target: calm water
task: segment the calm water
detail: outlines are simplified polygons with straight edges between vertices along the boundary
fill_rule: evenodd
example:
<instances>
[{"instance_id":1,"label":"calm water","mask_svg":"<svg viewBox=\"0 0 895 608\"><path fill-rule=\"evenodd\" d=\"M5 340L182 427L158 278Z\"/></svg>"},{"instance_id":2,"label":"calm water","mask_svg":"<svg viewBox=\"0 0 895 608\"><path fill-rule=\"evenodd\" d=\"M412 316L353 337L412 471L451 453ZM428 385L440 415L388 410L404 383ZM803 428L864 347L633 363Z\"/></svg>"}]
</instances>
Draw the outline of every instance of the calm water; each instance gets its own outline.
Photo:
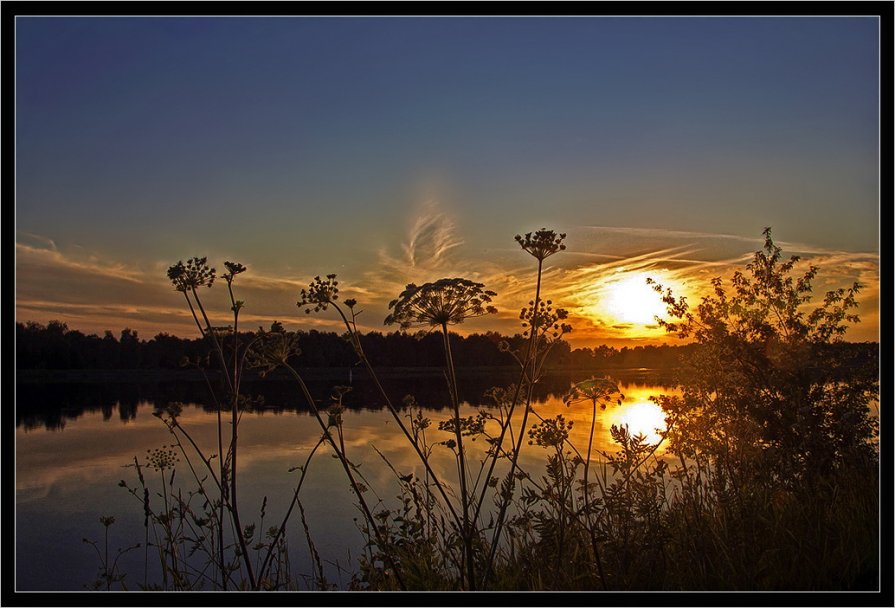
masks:
<instances>
[{"instance_id":1,"label":"calm water","mask_svg":"<svg viewBox=\"0 0 895 608\"><path fill-rule=\"evenodd\" d=\"M202 406L202 387L170 387L108 386L94 387L58 385L54 387L19 387L17 398L16 464L16 590L81 590L96 578L99 562L93 547L81 539L103 540L100 516L115 516L110 537L110 551L144 541L142 504L117 483L123 479L135 485L135 471L125 466L151 449L169 445L172 438L152 411L172 400L185 402L180 421L209 452L216 451L216 415ZM266 396L267 408L244 414L240 426L239 476L242 519L256 522L261 530L275 524L287 506L299 474L288 469L302 464L321 433L314 417L298 408L289 389ZM301 495L311 533L331 581L346 586L363 541L354 521L358 513L339 462L321 449L313 460ZM394 477L372 447L383 453L400 473L423 470L389 415L362 385L347 396L344 423L349 458L358 463L373 489L387 502L397 494ZM661 423L661 413L648 400L649 396L672 392L654 379L618 376L625 402L598 414L594 450L613 450L608 428L613 424L628 424L631 429L648 433ZM561 414L575 422L571 439L584 451L590 427L590 403L565 406L560 397L570 378L560 377L544 383L535 408L543 418ZM443 382L440 378L414 379L412 390L433 422L428 432L430 443L450 438L449 434L437 430L437 423L450 415L443 401ZM287 528L293 574L302 588L301 576L312 572L299 519L293 518ZM145 559L142 547L121 557L120 567L130 590L143 582ZM481 394L481 380L469 380L462 416L477 412ZM527 445L520 458L526 470L536 471L547 454L543 448ZM454 480L453 458L446 448L436 448L434 468ZM267 497L267 518L261 523L259 517L263 498ZM392 389L398 403L404 387ZM324 395L323 382L317 392Z\"/></svg>"}]
</instances>

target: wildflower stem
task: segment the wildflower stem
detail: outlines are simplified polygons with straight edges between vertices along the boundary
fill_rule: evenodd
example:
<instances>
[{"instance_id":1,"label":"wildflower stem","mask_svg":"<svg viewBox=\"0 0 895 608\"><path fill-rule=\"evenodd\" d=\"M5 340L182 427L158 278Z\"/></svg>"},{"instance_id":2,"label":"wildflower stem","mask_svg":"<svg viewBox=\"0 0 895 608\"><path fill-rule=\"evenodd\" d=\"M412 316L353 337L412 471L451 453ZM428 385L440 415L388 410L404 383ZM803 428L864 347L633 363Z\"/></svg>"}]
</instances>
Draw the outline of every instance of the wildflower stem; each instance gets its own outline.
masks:
<instances>
[{"instance_id":1,"label":"wildflower stem","mask_svg":"<svg viewBox=\"0 0 895 608\"><path fill-rule=\"evenodd\" d=\"M589 472L595 426L596 415L597 397L593 395L592 400L592 414L590 431L588 439L587 457L584 462L583 477L584 484L583 486L584 498L585 520L589 534L596 563L603 590L607 590L607 585L603 568L599 545L591 520L589 481Z\"/></svg>"},{"instance_id":2,"label":"wildflower stem","mask_svg":"<svg viewBox=\"0 0 895 608\"><path fill-rule=\"evenodd\" d=\"M291 366L284 363L285 367L298 383L311 411L321 428L324 436L333 449L345 472L353 491L357 497L368 526L377 539L377 543L382 547L388 546L382 539L380 530L376 523L351 470L351 465L343 451L333 438L328 426L324 421L308 388L300 374ZM400 572L387 550L385 554L391 565L399 585L404 590L405 586L401 577Z\"/></svg>"},{"instance_id":3,"label":"wildflower stem","mask_svg":"<svg viewBox=\"0 0 895 608\"><path fill-rule=\"evenodd\" d=\"M466 458L462 440L462 434L457 383L450 342L449 334L446 321L441 323L446 360L450 382L450 390L454 412L455 422L454 426L457 443L459 476L461 496L461 505L463 512L463 535L466 560L466 573L468 580L469 590L475 591L476 581L474 573L474 561L471 523L469 517L469 495L467 487Z\"/></svg>"},{"instance_id":4,"label":"wildflower stem","mask_svg":"<svg viewBox=\"0 0 895 608\"><path fill-rule=\"evenodd\" d=\"M428 459L403 422L400 415L394 406L364 352L358 336L340 307L333 302L330 302L341 317L352 338L356 351L385 402L387 408L399 427L414 449L443 499L458 527L462 529L462 521L448 497L441 482L429 463Z\"/></svg>"},{"instance_id":5,"label":"wildflower stem","mask_svg":"<svg viewBox=\"0 0 895 608\"><path fill-rule=\"evenodd\" d=\"M216 412L217 424L218 458L220 481L218 487L220 494L220 501L218 511L218 527L219 535L218 550L219 566L221 574L221 583L222 589L226 590L227 576L227 571L225 563L224 548L224 522L225 492L222 484L223 484L225 473L225 466L223 453L222 424L222 409L219 402L217 403ZM206 464L210 467L210 463L206 460ZM214 477L213 470L211 475Z\"/></svg>"},{"instance_id":6,"label":"wildflower stem","mask_svg":"<svg viewBox=\"0 0 895 608\"><path fill-rule=\"evenodd\" d=\"M227 371L227 366L222 348L215 334L212 326L199 297L195 287L191 287L193 296L205 322L207 330L202 334L209 338L214 346L222 367L222 372L227 382L229 388L231 392L235 390L229 374Z\"/></svg>"},{"instance_id":7,"label":"wildflower stem","mask_svg":"<svg viewBox=\"0 0 895 608\"><path fill-rule=\"evenodd\" d=\"M109 553L108 549L109 537L109 527L110 526L106 525L104 538L105 542L104 544L105 558L103 563L104 567L104 571L106 582L106 590L111 592L111 574L109 571Z\"/></svg>"},{"instance_id":8,"label":"wildflower stem","mask_svg":"<svg viewBox=\"0 0 895 608\"><path fill-rule=\"evenodd\" d=\"M234 392L239 393L239 382L240 378L238 362L239 358L239 341L238 326L239 306L237 306L232 289L232 281L228 280L227 284L233 312L234 322L232 334L234 339L233 354L233 374Z\"/></svg>"},{"instance_id":9,"label":"wildflower stem","mask_svg":"<svg viewBox=\"0 0 895 608\"><path fill-rule=\"evenodd\" d=\"M222 366L222 371L232 395L231 405L232 425L230 451L230 495L228 503L236 529L236 534L251 587L255 589L256 583L250 559L242 532L237 501L237 488L236 471L237 457L238 397L237 378L230 375L227 370L227 365L221 345L216 336L196 290L195 286L190 286L192 293L206 326L204 331L199 323L193 306L184 290L184 294L190 306L191 311L203 336L210 338ZM220 554L222 577L224 575L222 514L219 518L221 537L219 550ZM219 407L218 415L219 451L222 452L221 421ZM221 454L221 476L223 480L225 466L223 462L223 454ZM221 512L225 502L222 490ZM234 374L238 371L234 367ZM233 299L231 290L231 300ZM236 328L234 323L234 333Z\"/></svg>"},{"instance_id":10,"label":"wildflower stem","mask_svg":"<svg viewBox=\"0 0 895 608\"><path fill-rule=\"evenodd\" d=\"M483 587L486 587L498 546L506 513L515 483L515 474L527 424L531 401L533 396L534 375L537 369L536 352L538 331L534 321L537 317L533 316L530 330L528 350L521 374L521 380L527 381L527 392L524 412L515 449L512 456L510 470L508 474L509 491L501 499L501 503L492 539L491 548L483 580ZM543 259L538 257L537 281L533 306L533 315L538 315L542 279ZM511 420L516 404L516 397L509 408L508 421ZM529 365L531 369L531 374L527 373ZM515 394L519 395L519 387Z\"/></svg>"},{"instance_id":11,"label":"wildflower stem","mask_svg":"<svg viewBox=\"0 0 895 608\"><path fill-rule=\"evenodd\" d=\"M239 421L238 402L239 402L238 385L239 380L235 376L230 386L234 389L231 402L231 434L230 457L230 507L236 530L242 556L245 564L250 585L252 589L257 589L257 583L244 537L238 509L237 478L238 427ZM221 351L221 358L223 364L223 355Z\"/></svg>"},{"instance_id":12,"label":"wildflower stem","mask_svg":"<svg viewBox=\"0 0 895 608\"><path fill-rule=\"evenodd\" d=\"M301 468L301 475L294 491L292 500L285 514L274 538L271 542L262 564L258 570L258 577L259 581L263 579L272 556L274 548L284 534L286 525L296 504L312 458L318 449L324 442L326 436L322 436L310 451L304 465Z\"/></svg>"}]
</instances>

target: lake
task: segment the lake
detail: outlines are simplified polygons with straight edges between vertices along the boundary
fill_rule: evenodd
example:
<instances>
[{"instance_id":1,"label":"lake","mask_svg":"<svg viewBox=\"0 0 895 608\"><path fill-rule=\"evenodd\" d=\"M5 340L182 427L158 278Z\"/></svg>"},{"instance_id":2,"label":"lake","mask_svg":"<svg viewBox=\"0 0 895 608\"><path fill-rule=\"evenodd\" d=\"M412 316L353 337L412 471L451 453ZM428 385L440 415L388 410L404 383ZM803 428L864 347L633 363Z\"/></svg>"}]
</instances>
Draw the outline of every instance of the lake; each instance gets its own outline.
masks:
<instances>
[{"instance_id":1,"label":"lake","mask_svg":"<svg viewBox=\"0 0 895 608\"><path fill-rule=\"evenodd\" d=\"M217 414L209 407L206 388L199 383L173 382L141 384L18 384L16 410L16 590L21 591L78 591L96 579L100 564L95 548L82 539L103 542L104 532L100 516L114 516L115 522L109 529L110 553L144 541L142 503L118 485L121 479L135 486L134 456L144 460L148 450L171 445L172 437L153 411L173 401L184 404L180 422L205 450L216 452ZM256 522L260 531L276 524L290 501L300 472L289 470L302 464L320 436L320 427L303 405L294 386L277 381L252 386L247 392L261 394L264 403L244 413L240 424L239 455L240 509L245 523ZM364 541L355 523L359 513L339 461L322 447L312 459L301 495L310 532L330 581L344 589L348 584ZM352 377L353 390L345 395L344 426L348 456L360 466L371 488L387 503L398 494L395 478L374 447L401 473L423 471L420 463L368 382ZM608 429L614 424L628 424L633 431L649 434L662 424L662 414L648 397L672 392L659 376L643 371L614 374L625 397L623 404L597 413L592 461L602 460L597 451L614 450ZM589 374L552 374L539 383L534 410L545 419L559 414L575 422L570 439L585 450L590 429L591 403L565 405L561 399L571 381L589 378ZM430 444L453 436L438 429L438 422L450 418L443 377L386 378L383 383L396 405L405 394L414 394L432 423L428 431ZM300 589L312 571L306 539L299 519L292 517L287 528L291 569ZM462 416L472 415L485 406L481 394L492 384L509 384L484 375L460 373ZM118 564L129 590L146 580L153 581L157 567L141 548L124 553ZM547 456L543 447L525 445L519 462L526 471L537 472ZM436 446L432 468L452 480L456 478L453 457L447 448ZM324 378L312 384L312 393L325 405L332 384L348 384L347 376L337 382ZM482 454L481 442L471 445L473 454ZM266 520L260 521L261 506L266 497Z\"/></svg>"}]
</instances>

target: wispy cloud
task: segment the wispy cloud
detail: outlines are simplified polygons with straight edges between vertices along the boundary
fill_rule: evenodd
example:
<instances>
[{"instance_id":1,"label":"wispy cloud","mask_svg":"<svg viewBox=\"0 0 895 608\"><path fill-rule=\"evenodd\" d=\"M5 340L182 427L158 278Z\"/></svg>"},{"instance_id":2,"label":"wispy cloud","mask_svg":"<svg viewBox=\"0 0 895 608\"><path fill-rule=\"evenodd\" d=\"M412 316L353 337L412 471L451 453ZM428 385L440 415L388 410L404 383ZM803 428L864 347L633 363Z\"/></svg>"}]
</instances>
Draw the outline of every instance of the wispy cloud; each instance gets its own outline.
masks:
<instances>
[{"instance_id":1,"label":"wispy cloud","mask_svg":"<svg viewBox=\"0 0 895 608\"><path fill-rule=\"evenodd\" d=\"M17 232L17 242L28 246L30 241L30 247L42 249L48 249L52 251L57 251L58 249L54 240L41 235L22 231Z\"/></svg>"},{"instance_id":2,"label":"wispy cloud","mask_svg":"<svg viewBox=\"0 0 895 608\"><path fill-rule=\"evenodd\" d=\"M386 303L393 299L410 283L418 284L443 278L459 276L484 283L490 288L494 288L493 278L505 274L490 260L471 260L463 241L458 235L456 221L435 201L429 200L421 206L410 223L406 238L400 243L390 246L383 246L379 251L376 265L366 270L362 276L363 288L357 291L365 297L366 303L372 304L378 318L384 318L387 313ZM381 325L374 323L374 329L382 329Z\"/></svg>"},{"instance_id":3,"label":"wispy cloud","mask_svg":"<svg viewBox=\"0 0 895 608\"><path fill-rule=\"evenodd\" d=\"M50 267L122 280L136 282L140 282L141 278L140 272L121 263L111 263L103 261L96 256L89 256L85 258L75 258L65 255L57 249L53 239L43 239L44 246L35 246L20 242L16 242L17 270L17 275L21 267L19 263L38 263Z\"/></svg>"},{"instance_id":4,"label":"wispy cloud","mask_svg":"<svg viewBox=\"0 0 895 608\"><path fill-rule=\"evenodd\" d=\"M452 272L458 267L459 249L464 242L456 233L456 225L453 219L442 209L436 201L430 200L423 204L411 222L406 239L396 247L383 246L379 251L377 266L364 273L371 285L397 287L402 287L409 282L422 282L443 274Z\"/></svg>"},{"instance_id":5,"label":"wispy cloud","mask_svg":"<svg viewBox=\"0 0 895 608\"><path fill-rule=\"evenodd\" d=\"M454 223L448 215L440 210L436 201L431 200L424 203L421 211L415 220L411 229L407 243L402 245L409 268L414 269L419 265L424 268L435 267L442 263L452 250L460 246L463 242L456 234L456 228Z\"/></svg>"},{"instance_id":6,"label":"wispy cloud","mask_svg":"<svg viewBox=\"0 0 895 608\"><path fill-rule=\"evenodd\" d=\"M180 294L173 289L165 275L166 264L158 262L143 266L110 260L82 250L65 251L50 247L51 239L42 239L43 246L16 243L16 316L19 321L33 320L43 322L58 320L68 323L70 327L100 334L107 329L116 332L125 327L136 329L144 336L151 336L163 331L188 336L194 335L198 331ZM294 327L299 318L302 325L336 330L336 322L325 319L304 319L295 305L299 291L310 279L293 279L248 272L238 278L239 296L248 302L240 317L245 327L268 325L276 319ZM224 325L232 322L226 290L214 289L201 293L212 323Z\"/></svg>"},{"instance_id":7,"label":"wispy cloud","mask_svg":"<svg viewBox=\"0 0 895 608\"><path fill-rule=\"evenodd\" d=\"M759 242L761 238L723 233L708 233L704 232L672 230L664 228L634 227L615 227L591 225L581 227L582 230L591 231L598 234L619 234L627 237L638 237L643 239L656 240L670 239L691 241L705 239L738 241L748 243Z\"/></svg>"}]
</instances>

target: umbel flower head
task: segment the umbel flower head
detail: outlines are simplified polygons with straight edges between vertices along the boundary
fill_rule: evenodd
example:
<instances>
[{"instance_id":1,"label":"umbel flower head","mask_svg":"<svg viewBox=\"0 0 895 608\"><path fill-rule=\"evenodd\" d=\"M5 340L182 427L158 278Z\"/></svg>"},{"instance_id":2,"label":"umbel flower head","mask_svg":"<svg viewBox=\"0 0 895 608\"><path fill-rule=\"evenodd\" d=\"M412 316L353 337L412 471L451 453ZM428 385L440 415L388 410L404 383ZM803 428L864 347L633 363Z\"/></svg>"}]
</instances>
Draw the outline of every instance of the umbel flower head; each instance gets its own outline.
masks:
<instances>
[{"instance_id":1,"label":"umbel flower head","mask_svg":"<svg viewBox=\"0 0 895 608\"><path fill-rule=\"evenodd\" d=\"M568 318L568 311L560 308L554 309L551 300L540 300L536 309L533 301L529 301L528 307L522 309L519 317L522 321L522 326L526 328L522 335L529 336L533 332L545 334L552 331L553 338L572 331L571 325L559 322Z\"/></svg>"},{"instance_id":2,"label":"umbel flower head","mask_svg":"<svg viewBox=\"0 0 895 608\"><path fill-rule=\"evenodd\" d=\"M260 369L259 373L263 377L275 369L286 364L291 357L300 355L301 351L298 345L298 336L294 333L287 332L280 322L276 321L272 323L269 332L260 327L252 347L248 352L247 361L249 366Z\"/></svg>"},{"instance_id":3,"label":"umbel flower head","mask_svg":"<svg viewBox=\"0 0 895 608\"><path fill-rule=\"evenodd\" d=\"M158 471L162 471L174 468L180 459L176 451L168 448L155 448L147 451L148 466Z\"/></svg>"},{"instance_id":4,"label":"umbel flower head","mask_svg":"<svg viewBox=\"0 0 895 608\"><path fill-rule=\"evenodd\" d=\"M595 404L599 403L601 409L605 410L607 405L614 401L620 406L624 396L620 392L617 384L608 378L593 378L573 384L563 400L567 406L580 402L589 401Z\"/></svg>"},{"instance_id":5,"label":"umbel flower head","mask_svg":"<svg viewBox=\"0 0 895 608\"><path fill-rule=\"evenodd\" d=\"M515 239L523 249L540 261L566 248L562 242L565 238L567 234L563 233L558 235L555 231L544 228L533 233L526 233L524 237L516 234Z\"/></svg>"},{"instance_id":6,"label":"umbel flower head","mask_svg":"<svg viewBox=\"0 0 895 608\"><path fill-rule=\"evenodd\" d=\"M193 257L188 260L185 265L181 260L168 268L167 275L177 291L185 292L190 289L194 289L202 286L211 287L215 278L215 269L208 266L206 257L199 258Z\"/></svg>"},{"instance_id":7,"label":"umbel flower head","mask_svg":"<svg viewBox=\"0 0 895 608\"><path fill-rule=\"evenodd\" d=\"M497 309L489 304L496 293L485 289L483 284L460 278L445 278L419 286L409 283L399 297L389 303L389 307L393 312L386 317L385 325L399 324L402 329L406 329L415 324L434 326L462 323L466 319L496 313Z\"/></svg>"},{"instance_id":8,"label":"umbel flower head","mask_svg":"<svg viewBox=\"0 0 895 608\"><path fill-rule=\"evenodd\" d=\"M332 303L338 299L338 282L335 274L328 274L324 280L320 276L316 276L308 289L302 289L300 293L300 299L296 305L301 308L304 307L307 314L324 310ZM309 306L313 304L313 309Z\"/></svg>"},{"instance_id":9,"label":"umbel flower head","mask_svg":"<svg viewBox=\"0 0 895 608\"><path fill-rule=\"evenodd\" d=\"M228 272L221 276L229 283L233 283L232 282L236 275L246 271L246 267L240 263L237 262L225 261L225 266Z\"/></svg>"}]
</instances>

